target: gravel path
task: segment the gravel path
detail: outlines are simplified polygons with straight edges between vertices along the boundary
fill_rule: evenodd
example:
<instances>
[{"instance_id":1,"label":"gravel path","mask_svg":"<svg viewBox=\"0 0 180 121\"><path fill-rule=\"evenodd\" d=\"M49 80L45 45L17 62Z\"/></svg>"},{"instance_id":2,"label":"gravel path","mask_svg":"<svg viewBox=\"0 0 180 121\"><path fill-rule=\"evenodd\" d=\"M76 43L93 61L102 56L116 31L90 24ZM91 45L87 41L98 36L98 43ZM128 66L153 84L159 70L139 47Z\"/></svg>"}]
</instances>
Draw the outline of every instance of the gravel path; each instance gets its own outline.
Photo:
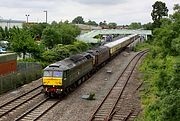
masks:
<instances>
[{"instance_id":1,"label":"gravel path","mask_svg":"<svg viewBox=\"0 0 180 121\"><path fill-rule=\"evenodd\" d=\"M107 64L94 75L79 87L74 91L63 99L60 103L39 120L47 121L51 120L52 121L87 121L91 114L97 107L106 95L119 76L122 72L125 67L128 64L129 60L137 53L131 52L132 53L128 54L125 52L123 52ZM93 91L96 95L95 96L95 100L90 101L82 99L81 98L82 95L88 94ZM112 70L112 73L107 73L108 70Z\"/></svg>"}]
</instances>

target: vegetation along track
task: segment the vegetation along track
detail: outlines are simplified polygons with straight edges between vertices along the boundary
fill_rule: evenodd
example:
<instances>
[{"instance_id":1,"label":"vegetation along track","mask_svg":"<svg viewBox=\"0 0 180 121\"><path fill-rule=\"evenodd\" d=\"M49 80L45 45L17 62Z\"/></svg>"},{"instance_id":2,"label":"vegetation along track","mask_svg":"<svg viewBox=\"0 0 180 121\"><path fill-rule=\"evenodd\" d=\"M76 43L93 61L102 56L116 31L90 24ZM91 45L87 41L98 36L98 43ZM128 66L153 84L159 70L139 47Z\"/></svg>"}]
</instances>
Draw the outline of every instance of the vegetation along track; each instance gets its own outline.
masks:
<instances>
[{"instance_id":1,"label":"vegetation along track","mask_svg":"<svg viewBox=\"0 0 180 121\"><path fill-rule=\"evenodd\" d=\"M21 112L23 111L21 107L25 108L24 107L24 106L30 104L28 103L34 99L36 99L40 96L42 96L41 92L42 88L41 87L43 86L39 86L35 88L15 98L1 105L0 106L0 120L7 120L7 118L11 118L11 120L18 115L18 111L19 113L23 113Z\"/></svg>"},{"instance_id":2,"label":"vegetation along track","mask_svg":"<svg viewBox=\"0 0 180 121\"><path fill-rule=\"evenodd\" d=\"M144 50L144 51L139 52L129 63L124 70L108 93L96 110L94 111L92 115L89 119L89 121L107 121L111 119L117 104L120 99L125 88L135 68L138 62L143 56L144 54L148 52L148 50ZM130 116L132 112L128 115L129 116ZM128 117L124 119L128 119Z\"/></svg>"},{"instance_id":3,"label":"vegetation along track","mask_svg":"<svg viewBox=\"0 0 180 121\"><path fill-rule=\"evenodd\" d=\"M24 120L24 121L28 120L32 120L35 121L39 119L50 110L60 102L62 100L56 99L51 99L47 98L45 99L38 104L34 107L29 110L16 119L15 121L19 121Z\"/></svg>"}]
</instances>

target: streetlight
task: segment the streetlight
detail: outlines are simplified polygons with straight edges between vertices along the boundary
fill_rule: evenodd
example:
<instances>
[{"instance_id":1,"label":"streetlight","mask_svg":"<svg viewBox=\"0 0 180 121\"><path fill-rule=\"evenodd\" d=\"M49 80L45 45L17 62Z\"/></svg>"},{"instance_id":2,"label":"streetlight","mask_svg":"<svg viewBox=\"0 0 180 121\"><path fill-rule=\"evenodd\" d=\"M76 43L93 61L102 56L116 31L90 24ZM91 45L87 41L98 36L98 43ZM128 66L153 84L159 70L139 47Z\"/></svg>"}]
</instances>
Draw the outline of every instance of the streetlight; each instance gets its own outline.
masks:
<instances>
[{"instance_id":1,"label":"streetlight","mask_svg":"<svg viewBox=\"0 0 180 121\"><path fill-rule=\"evenodd\" d=\"M25 15L27 18L27 24L28 22L28 17L31 15L27 14Z\"/></svg>"},{"instance_id":2,"label":"streetlight","mask_svg":"<svg viewBox=\"0 0 180 121\"><path fill-rule=\"evenodd\" d=\"M9 28L11 28L11 19L9 19Z\"/></svg>"},{"instance_id":3,"label":"streetlight","mask_svg":"<svg viewBox=\"0 0 180 121\"><path fill-rule=\"evenodd\" d=\"M46 24L47 22L47 10L44 11L46 15Z\"/></svg>"}]
</instances>

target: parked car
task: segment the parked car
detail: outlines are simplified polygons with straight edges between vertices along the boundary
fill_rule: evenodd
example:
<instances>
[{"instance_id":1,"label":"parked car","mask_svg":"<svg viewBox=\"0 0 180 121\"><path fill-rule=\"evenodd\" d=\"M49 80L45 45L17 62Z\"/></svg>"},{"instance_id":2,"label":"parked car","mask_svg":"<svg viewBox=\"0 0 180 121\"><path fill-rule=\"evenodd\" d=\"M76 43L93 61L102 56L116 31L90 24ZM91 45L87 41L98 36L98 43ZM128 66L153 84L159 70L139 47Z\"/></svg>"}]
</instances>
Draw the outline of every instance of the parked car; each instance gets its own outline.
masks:
<instances>
[{"instance_id":1,"label":"parked car","mask_svg":"<svg viewBox=\"0 0 180 121\"><path fill-rule=\"evenodd\" d=\"M0 54L5 53L7 52L5 48L0 47Z\"/></svg>"}]
</instances>

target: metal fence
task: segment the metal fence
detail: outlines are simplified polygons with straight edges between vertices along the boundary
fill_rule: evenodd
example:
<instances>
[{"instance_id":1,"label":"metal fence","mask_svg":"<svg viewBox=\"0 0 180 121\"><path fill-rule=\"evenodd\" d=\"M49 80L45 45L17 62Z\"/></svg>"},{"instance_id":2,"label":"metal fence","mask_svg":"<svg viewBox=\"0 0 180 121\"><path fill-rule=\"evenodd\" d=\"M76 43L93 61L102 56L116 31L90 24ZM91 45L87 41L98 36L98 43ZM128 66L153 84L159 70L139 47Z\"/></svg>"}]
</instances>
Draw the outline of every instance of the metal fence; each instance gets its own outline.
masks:
<instances>
[{"instance_id":1,"label":"metal fence","mask_svg":"<svg viewBox=\"0 0 180 121\"><path fill-rule=\"evenodd\" d=\"M6 75L0 76L0 94L1 94L10 90L12 90L18 88L18 87L23 85L27 83L29 83L34 80L39 79L41 77L42 69L41 65L37 63L29 63L19 62L21 63L17 63L17 71Z\"/></svg>"}]
</instances>

